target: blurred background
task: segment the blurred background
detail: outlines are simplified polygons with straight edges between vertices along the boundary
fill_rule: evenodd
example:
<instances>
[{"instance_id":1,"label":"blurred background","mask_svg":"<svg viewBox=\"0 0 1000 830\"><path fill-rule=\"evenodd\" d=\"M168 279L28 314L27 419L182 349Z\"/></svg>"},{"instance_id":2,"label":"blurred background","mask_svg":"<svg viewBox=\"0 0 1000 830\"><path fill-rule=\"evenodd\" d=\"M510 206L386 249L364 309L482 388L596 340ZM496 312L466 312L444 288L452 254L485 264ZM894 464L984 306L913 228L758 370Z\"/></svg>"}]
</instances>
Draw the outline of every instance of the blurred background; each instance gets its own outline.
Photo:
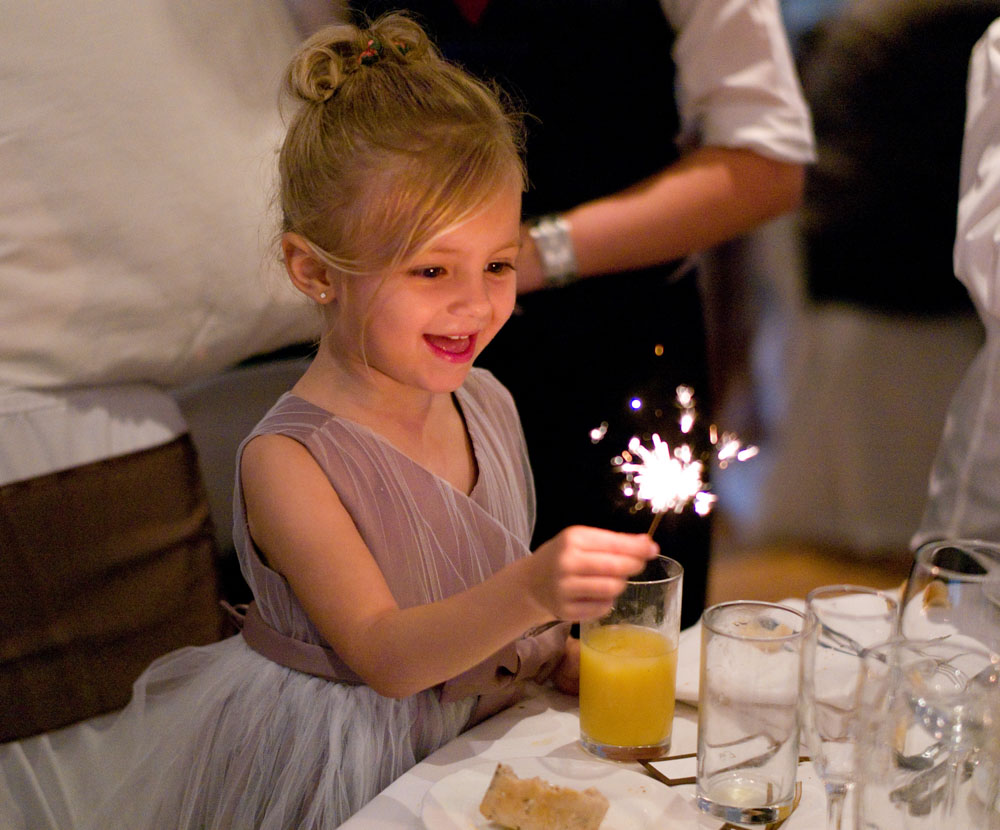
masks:
<instances>
[{"instance_id":1,"label":"blurred background","mask_svg":"<svg viewBox=\"0 0 1000 830\"><path fill-rule=\"evenodd\" d=\"M808 170L804 205L796 215L779 219L747 239L713 252L707 285L721 426L738 431L761 447L756 459L718 472L714 483L720 496L710 582L710 602L746 594L772 599L802 594L813 586L844 580L888 587L904 580L911 561L911 539L921 522L931 465L942 433L948 402L983 339L983 329L964 288L953 275L952 259L969 51L1000 10L998 3L913 0L872 2L787 0L781 4L816 131L818 162Z\"/></svg>"}]
</instances>

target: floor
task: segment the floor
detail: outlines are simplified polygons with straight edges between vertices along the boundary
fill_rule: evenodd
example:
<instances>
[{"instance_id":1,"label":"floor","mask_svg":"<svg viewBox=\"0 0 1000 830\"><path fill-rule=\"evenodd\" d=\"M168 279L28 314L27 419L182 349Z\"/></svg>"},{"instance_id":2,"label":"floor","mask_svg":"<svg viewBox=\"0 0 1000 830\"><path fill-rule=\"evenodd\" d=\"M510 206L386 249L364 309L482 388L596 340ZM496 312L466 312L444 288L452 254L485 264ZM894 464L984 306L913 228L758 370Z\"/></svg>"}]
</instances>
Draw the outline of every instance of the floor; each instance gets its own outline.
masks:
<instances>
[{"instance_id":1,"label":"floor","mask_svg":"<svg viewBox=\"0 0 1000 830\"><path fill-rule=\"evenodd\" d=\"M883 588L897 587L906 579L913 556L906 548L893 552L883 551L862 556L852 551L813 547L801 542L760 546L748 546L737 541L723 516L716 516L712 560L709 568L708 605L735 599L754 599L777 601L792 597L804 597L809 590L822 585L848 583Z\"/></svg>"}]
</instances>

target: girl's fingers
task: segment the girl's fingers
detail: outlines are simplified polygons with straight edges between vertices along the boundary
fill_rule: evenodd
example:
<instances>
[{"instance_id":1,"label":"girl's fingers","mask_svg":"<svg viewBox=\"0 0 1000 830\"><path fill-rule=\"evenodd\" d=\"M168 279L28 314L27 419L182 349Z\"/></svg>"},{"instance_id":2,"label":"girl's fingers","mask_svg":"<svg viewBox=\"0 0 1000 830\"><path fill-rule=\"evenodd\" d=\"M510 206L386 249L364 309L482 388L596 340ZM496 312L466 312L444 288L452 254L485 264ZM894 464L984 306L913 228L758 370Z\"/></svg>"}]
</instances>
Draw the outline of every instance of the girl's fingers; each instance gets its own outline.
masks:
<instances>
[{"instance_id":1,"label":"girl's fingers","mask_svg":"<svg viewBox=\"0 0 1000 830\"><path fill-rule=\"evenodd\" d=\"M567 543L583 551L602 552L637 557L643 559L651 558L659 553L659 545L645 534L624 533L585 526L574 526L565 531Z\"/></svg>"},{"instance_id":2,"label":"girl's fingers","mask_svg":"<svg viewBox=\"0 0 1000 830\"><path fill-rule=\"evenodd\" d=\"M536 599L551 612L561 619L591 619L602 616L611 609L613 601L625 587L626 580L642 570L647 560L657 555L659 548L647 535L622 533L583 526L573 526L539 548L537 560L542 575L537 585Z\"/></svg>"},{"instance_id":3,"label":"girl's fingers","mask_svg":"<svg viewBox=\"0 0 1000 830\"><path fill-rule=\"evenodd\" d=\"M602 602L587 600L583 600L567 606L565 618L581 622L597 619L605 616L613 607L613 602Z\"/></svg>"},{"instance_id":4,"label":"girl's fingers","mask_svg":"<svg viewBox=\"0 0 1000 830\"><path fill-rule=\"evenodd\" d=\"M625 587L625 580L620 578L584 576L570 576L563 580L560 591L564 602L570 602L582 599L591 599L604 602L613 600Z\"/></svg>"},{"instance_id":5,"label":"girl's fingers","mask_svg":"<svg viewBox=\"0 0 1000 830\"><path fill-rule=\"evenodd\" d=\"M647 558L602 551L583 551L576 549L569 549L563 552L561 566L564 572L571 574L599 576L626 577L638 573L645 565Z\"/></svg>"}]
</instances>

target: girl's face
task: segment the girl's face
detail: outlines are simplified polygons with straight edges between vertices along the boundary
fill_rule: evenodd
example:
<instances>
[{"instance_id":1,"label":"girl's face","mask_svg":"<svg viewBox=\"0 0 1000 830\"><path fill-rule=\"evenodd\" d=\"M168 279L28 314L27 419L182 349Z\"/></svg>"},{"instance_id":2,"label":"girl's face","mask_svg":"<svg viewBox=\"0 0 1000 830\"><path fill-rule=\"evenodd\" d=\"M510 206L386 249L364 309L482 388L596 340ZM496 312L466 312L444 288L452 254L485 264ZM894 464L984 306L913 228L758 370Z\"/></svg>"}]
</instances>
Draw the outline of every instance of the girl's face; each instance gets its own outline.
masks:
<instances>
[{"instance_id":1,"label":"girl's face","mask_svg":"<svg viewBox=\"0 0 1000 830\"><path fill-rule=\"evenodd\" d=\"M336 347L346 359L398 384L433 393L452 392L464 382L474 360L499 331L513 311L516 289L514 262L519 251L521 188L511 183L479 213L433 240L425 249L390 274L354 278L349 291L350 301L342 307Z\"/></svg>"}]
</instances>

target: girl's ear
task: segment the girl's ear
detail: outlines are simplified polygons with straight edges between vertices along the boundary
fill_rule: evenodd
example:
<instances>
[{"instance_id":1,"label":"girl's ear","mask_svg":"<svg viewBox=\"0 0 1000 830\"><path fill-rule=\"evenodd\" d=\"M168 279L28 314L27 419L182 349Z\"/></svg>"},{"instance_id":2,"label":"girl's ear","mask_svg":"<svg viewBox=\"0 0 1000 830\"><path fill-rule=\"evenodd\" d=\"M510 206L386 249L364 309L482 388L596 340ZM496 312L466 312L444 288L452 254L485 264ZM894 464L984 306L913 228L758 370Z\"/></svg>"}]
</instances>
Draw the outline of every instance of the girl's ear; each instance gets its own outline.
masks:
<instances>
[{"instance_id":1,"label":"girl's ear","mask_svg":"<svg viewBox=\"0 0 1000 830\"><path fill-rule=\"evenodd\" d=\"M284 233L281 239L281 247L286 270L294 286L304 294L319 304L325 304L334 299L333 285L328 268L316 255L312 247L304 237L294 233Z\"/></svg>"}]
</instances>

